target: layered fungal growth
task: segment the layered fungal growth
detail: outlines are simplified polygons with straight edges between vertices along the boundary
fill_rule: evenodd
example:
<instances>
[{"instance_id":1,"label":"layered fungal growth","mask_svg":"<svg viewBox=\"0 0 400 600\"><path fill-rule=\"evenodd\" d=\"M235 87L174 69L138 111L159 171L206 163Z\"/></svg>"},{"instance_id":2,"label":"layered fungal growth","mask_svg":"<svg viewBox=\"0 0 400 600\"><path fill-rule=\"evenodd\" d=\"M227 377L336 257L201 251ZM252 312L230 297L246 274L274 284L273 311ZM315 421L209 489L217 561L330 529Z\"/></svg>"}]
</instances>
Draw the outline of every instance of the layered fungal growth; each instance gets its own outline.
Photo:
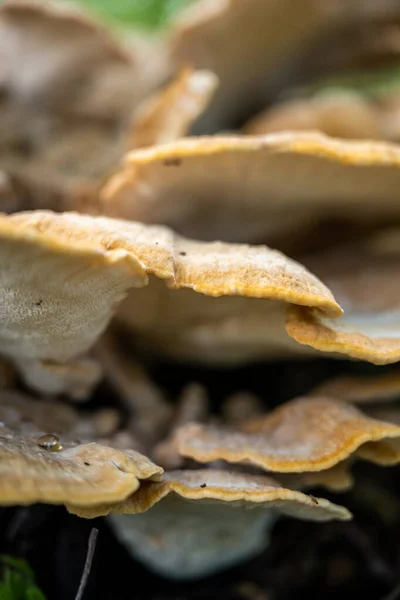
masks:
<instances>
[{"instance_id":1,"label":"layered fungal growth","mask_svg":"<svg viewBox=\"0 0 400 600\"><path fill-rule=\"evenodd\" d=\"M386 31L398 36L399 8L395 2L198 0L157 35L112 30L74 5L9 0L0 6L0 437L0 506L55 504L82 518L105 517L114 533L134 559L166 578L191 579L207 576L259 554L270 543L276 520L283 517L313 521L358 519L340 501L339 493L358 485L352 466L361 461L387 467L400 464L400 375L395 364L400 360L400 154L396 124L400 86L386 80L400 45L384 45ZM290 360L297 370L286 395L270 382L271 366ZM318 365L322 359L335 365L336 377L301 381L304 365ZM357 78L353 66L374 68L374 79ZM257 364L266 369L256 383L245 367ZM309 493L315 490L337 494L334 501ZM354 374L356 364L371 363L368 373ZM229 389L215 386L216 379L235 382ZM349 25L361 27L355 37L348 35ZM329 69L333 74L327 83L320 78ZM394 365L381 373L378 365Z\"/></svg>"}]
</instances>

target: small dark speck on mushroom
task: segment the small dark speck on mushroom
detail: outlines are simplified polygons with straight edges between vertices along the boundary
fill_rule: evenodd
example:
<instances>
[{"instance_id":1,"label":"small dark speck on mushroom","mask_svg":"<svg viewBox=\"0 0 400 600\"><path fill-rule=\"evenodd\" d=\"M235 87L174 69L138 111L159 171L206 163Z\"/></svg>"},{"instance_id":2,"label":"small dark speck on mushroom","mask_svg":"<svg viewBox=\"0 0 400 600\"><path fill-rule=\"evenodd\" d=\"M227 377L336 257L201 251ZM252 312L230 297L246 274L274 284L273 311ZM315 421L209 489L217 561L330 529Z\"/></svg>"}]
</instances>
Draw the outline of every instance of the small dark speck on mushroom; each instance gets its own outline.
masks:
<instances>
[{"instance_id":1,"label":"small dark speck on mushroom","mask_svg":"<svg viewBox=\"0 0 400 600\"><path fill-rule=\"evenodd\" d=\"M35 301L35 306L41 306L43 304L43 300L41 299L39 299L36 303Z\"/></svg>"},{"instance_id":2,"label":"small dark speck on mushroom","mask_svg":"<svg viewBox=\"0 0 400 600\"><path fill-rule=\"evenodd\" d=\"M90 466L90 463L86 461L84 461L84 465L86 466Z\"/></svg>"},{"instance_id":3,"label":"small dark speck on mushroom","mask_svg":"<svg viewBox=\"0 0 400 600\"><path fill-rule=\"evenodd\" d=\"M182 256L186 256L188 254L185 252L180 252L179 254Z\"/></svg>"},{"instance_id":4,"label":"small dark speck on mushroom","mask_svg":"<svg viewBox=\"0 0 400 600\"><path fill-rule=\"evenodd\" d=\"M208 486L206 485L208 484L204 483L200 485L200 488L205 488Z\"/></svg>"},{"instance_id":5,"label":"small dark speck on mushroom","mask_svg":"<svg viewBox=\"0 0 400 600\"><path fill-rule=\"evenodd\" d=\"M172 157L164 160L163 164L165 165L163 166L180 166L182 163L182 159L178 158L174 158Z\"/></svg>"},{"instance_id":6,"label":"small dark speck on mushroom","mask_svg":"<svg viewBox=\"0 0 400 600\"><path fill-rule=\"evenodd\" d=\"M313 502L314 504L318 505L318 501L313 495L309 495L309 496Z\"/></svg>"}]
</instances>

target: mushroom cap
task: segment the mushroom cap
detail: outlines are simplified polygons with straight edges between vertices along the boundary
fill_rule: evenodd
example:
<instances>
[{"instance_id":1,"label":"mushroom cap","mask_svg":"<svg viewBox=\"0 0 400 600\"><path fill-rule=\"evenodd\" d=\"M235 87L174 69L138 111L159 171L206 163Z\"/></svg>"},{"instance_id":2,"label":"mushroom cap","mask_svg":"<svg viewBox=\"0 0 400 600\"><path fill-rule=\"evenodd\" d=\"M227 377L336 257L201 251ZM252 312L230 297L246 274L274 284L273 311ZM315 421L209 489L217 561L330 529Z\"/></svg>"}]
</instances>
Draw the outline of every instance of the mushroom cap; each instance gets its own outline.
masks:
<instances>
[{"instance_id":1,"label":"mushroom cap","mask_svg":"<svg viewBox=\"0 0 400 600\"><path fill-rule=\"evenodd\" d=\"M400 151L396 145L381 142L336 140L318 133L283 132L262 136L219 136L184 139L151 148L133 151L127 155L121 168L105 185L101 193L100 210L107 215L150 223L162 223L170 226L184 235L205 240L220 239L233 242L265 241L274 243L322 217L346 216L357 220L386 215L398 215L397 192L400 182ZM290 210L296 212L296 219L287 219Z\"/></svg>"},{"instance_id":2,"label":"mushroom cap","mask_svg":"<svg viewBox=\"0 0 400 600\"><path fill-rule=\"evenodd\" d=\"M263 105L281 89L291 83L293 73L307 75L317 67L323 72L329 70L331 55L343 48L343 31L351 42L362 35L360 31L368 30L370 46L375 37L368 27L391 15L398 15L399 10L396 0L366 1L324 0L317 2L310 0L299 0L294 4L289 0L245 0L199 0L180 14L173 29L172 54L176 65L188 62L198 68L212 69L221 78L221 88L202 122L202 130L209 132L229 126L258 106ZM316 45L322 40L322 48Z\"/></svg>"},{"instance_id":3,"label":"mushroom cap","mask_svg":"<svg viewBox=\"0 0 400 600\"><path fill-rule=\"evenodd\" d=\"M291 66L297 63L300 50L331 24L330 16L323 2L316 3L311 0L300 0L294 5L288 0L266 2L262 0L201 0L182 12L176 20L172 33L172 57L175 64L189 63L198 68L212 69L221 80L221 86L201 125L208 131L227 126L270 90L275 89L286 79ZM240 42L236 32L240 30Z\"/></svg>"},{"instance_id":4,"label":"mushroom cap","mask_svg":"<svg viewBox=\"0 0 400 600\"><path fill-rule=\"evenodd\" d=\"M163 471L146 457L134 450L121 451L109 445L92 441L101 438L96 431L98 427L95 417L86 422L85 430L87 442L78 441L83 423L78 414L70 407L54 402L36 401L15 393L1 391L0 409L1 430L0 441L0 504L4 506L11 505L26 505L39 502L57 504L73 503L83 507L103 502L119 502L138 489L141 479L158 479Z\"/></svg>"},{"instance_id":5,"label":"mushroom cap","mask_svg":"<svg viewBox=\"0 0 400 600\"><path fill-rule=\"evenodd\" d=\"M265 416L256 418L242 425L241 431L212 425L192 424L183 427L176 432L174 442L178 455L206 463L218 460L234 463L250 464L266 470L282 473L311 472L327 469L346 459L358 450L365 443L400 437L400 427L390 423L370 418L352 405L329 398L304 397L293 400L273 410Z\"/></svg>"},{"instance_id":6,"label":"mushroom cap","mask_svg":"<svg viewBox=\"0 0 400 600\"><path fill-rule=\"evenodd\" d=\"M132 556L158 575L175 580L187 580L208 576L256 556L264 550L269 541L269 532L276 519L272 511L236 509L234 513L225 505L188 502L180 498L167 498L147 512L139 515L119 514L110 514L107 519L116 536Z\"/></svg>"},{"instance_id":7,"label":"mushroom cap","mask_svg":"<svg viewBox=\"0 0 400 600\"><path fill-rule=\"evenodd\" d=\"M158 482L143 482L139 489L125 501L120 503L99 505L75 510L74 504L69 505L69 510L85 517L103 516L111 513L126 514L140 514L148 511L167 496L173 494L185 500L196 501L207 504L223 503L240 508L264 508L275 509L284 514L308 520L324 521L333 519L348 520L351 516L348 510L322 498L315 499L301 492L281 487L277 481L264 475L258 475L214 469L200 469L196 470L177 470L164 473L162 480Z\"/></svg>"},{"instance_id":8,"label":"mushroom cap","mask_svg":"<svg viewBox=\"0 0 400 600\"><path fill-rule=\"evenodd\" d=\"M353 92L341 91L321 94L305 99L293 99L278 103L254 118L245 126L245 133L252 135L263 135L283 131L318 131L333 137L345 139L370 139L381 140L386 139L384 128L380 121L380 110L367 100Z\"/></svg>"},{"instance_id":9,"label":"mushroom cap","mask_svg":"<svg viewBox=\"0 0 400 600\"><path fill-rule=\"evenodd\" d=\"M352 459L348 459L340 462L333 467L321 471L307 472L292 474L287 473L276 475L282 485L292 488L299 489L303 491L316 487L321 487L333 492L340 493L345 492L353 488L354 484L354 478L351 472L351 467ZM380 442L373 442L372 446L379 446ZM369 442L364 445L368 446Z\"/></svg>"},{"instance_id":10,"label":"mushroom cap","mask_svg":"<svg viewBox=\"0 0 400 600\"><path fill-rule=\"evenodd\" d=\"M367 376L362 377L350 376L339 376L322 383L314 389L312 393L319 396L323 395L338 398L352 403L365 404L396 400L400 399L400 372L398 370L381 375Z\"/></svg>"},{"instance_id":11,"label":"mushroom cap","mask_svg":"<svg viewBox=\"0 0 400 600\"><path fill-rule=\"evenodd\" d=\"M317 258L302 259L329 287L344 307L345 315L336 322L319 314L312 310L305 310L290 307L287 313L286 329L289 335L300 343L309 344L314 348L322 351L344 353L354 358L365 360L377 364L384 364L396 362L400 359L400 332L398 321L400 302L399 290L400 258L400 229L390 231L385 243L385 232L378 234L362 242L334 250L325 256L320 254Z\"/></svg>"},{"instance_id":12,"label":"mushroom cap","mask_svg":"<svg viewBox=\"0 0 400 600\"><path fill-rule=\"evenodd\" d=\"M2 3L0 10L0 89L4 91L0 104L0 166L13 181L14 203L19 211L34 208L51 208L55 210L68 210L92 203L102 179L108 175L129 147L126 143L132 111L161 81L166 71L163 58L159 57L160 69L149 68L140 53L119 44L106 29L70 5L56 2L10 0ZM0 206L0 210L10 210L10 199L6 197Z\"/></svg>"},{"instance_id":13,"label":"mushroom cap","mask_svg":"<svg viewBox=\"0 0 400 600\"><path fill-rule=\"evenodd\" d=\"M0 317L1 353L16 359L17 367L22 360L39 361L38 373L45 361L67 363L87 351L104 331L129 289L143 287L149 283L149 275L153 275L149 302L143 304L143 293L132 293L125 304L124 313L137 330L143 329L147 334L161 336L164 318L169 335L175 334L179 342L179 329L185 330L192 322L195 326L208 312L209 303L216 308L215 317L223 322L226 316L240 317L244 302L252 302L268 315L270 299L316 306L331 316L339 316L342 312L328 289L299 264L266 247L196 242L179 237L166 228L71 213L58 214L44 211L35 211L0 217L0 287L2 294ZM169 298L182 297L185 291L171 293L160 280L157 288L156 279L163 280L172 291L186 288L186 296L177 304L169 303ZM36 386L46 390L47 376L43 380L35 378ZM268 350L268 321L267 317L263 348ZM246 298L206 299L207 295L213 297L224 296L242 296ZM286 338L283 326L275 335ZM237 353L244 346L239 337ZM173 319L180 324L176 330L172 327Z\"/></svg>"},{"instance_id":14,"label":"mushroom cap","mask_svg":"<svg viewBox=\"0 0 400 600\"><path fill-rule=\"evenodd\" d=\"M361 447L358 452L359 457L365 460L372 462L381 466L389 466L398 465L400 461L400 439L386 439L374 444L368 443ZM374 418L383 420L396 425L400 425L400 412L396 404L390 407L386 406L376 407L372 406L365 409L368 415Z\"/></svg>"},{"instance_id":15,"label":"mushroom cap","mask_svg":"<svg viewBox=\"0 0 400 600\"><path fill-rule=\"evenodd\" d=\"M211 71L196 71L188 67L181 70L177 77L168 85L159 92L144 101L135 112L129 144L129 148L133 149L171 142L186 135L192 125L202 113L211 100L218 84L218 79Z\"/></svg>"}]
</instances>

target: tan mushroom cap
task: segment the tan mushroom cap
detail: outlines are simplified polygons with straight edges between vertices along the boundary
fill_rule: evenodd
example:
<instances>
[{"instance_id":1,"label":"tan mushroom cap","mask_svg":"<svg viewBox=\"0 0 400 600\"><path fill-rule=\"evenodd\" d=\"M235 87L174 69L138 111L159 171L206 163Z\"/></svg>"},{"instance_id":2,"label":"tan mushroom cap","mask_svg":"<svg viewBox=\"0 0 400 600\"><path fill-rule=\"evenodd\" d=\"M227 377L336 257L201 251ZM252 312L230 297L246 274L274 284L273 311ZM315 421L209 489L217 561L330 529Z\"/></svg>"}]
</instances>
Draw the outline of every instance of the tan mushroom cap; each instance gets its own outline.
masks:
<instances>
[{"instance_id":1,"label":"tan mushroom cap","mask_svg":"<svg viewBox=\"0 0 400 600\"><path fill-rule=\"evenodd\" d=\"M351 472L351 459L345 460L328 469L320 471L299 473L295 474L284 473L276 475L282 485L292 488L299 489L303 491L316 487L321 487L333 492L341 493L350 490L354 485L354 478ZM374 447L380 445L380 442L370 444ZM369 446L368 443L364 445Z\"/></svg>"},{"instance_id":2,"label":"tan mushroom cap","mask_svg":"<svg viewBox=\"0 0 400 600\"><path fill-rule=\"evenodd\" d=\"M342 402L327 398L304 397L286 403L265 416L257 418L244 424L241 431L211 425L189 424L176 433L175 445L179 454L200 462L212 462L216 460L223 460L228 462L250 464L269 471L285 473L320 471L332 467L351 456L362 444L400 437L400 427L383 421L372 419L353 406Z\"/></svg>"},{"instance_id":3,"label":"tan mushroom cap","mask_svg":"<svg viewBox=\"0 0 400 600\"><path fill-rule=\"evenodd\" d=\"M348 315L337 323L329 319L323 319L314 310L303 310L299 307L290 307L287 314L286 327L287 332L293 339L302 344L308 345L320 351L338 353L379 365L394 363L400 361L400 335L395 328L398 322L398 316L393 314L381 319L375 315L366 315L362 317L356 314L352 316Z\"/></svg>"},{"instance_id":4,"label":"tan mushroom cap","mask_svg":"<svg viewBox=\"0 0 400 600\"><path fill-rule=\"evenodd\" d=\"M265 548L269 540L269 532L279 512L299 518L314 520L349 519L352 515L344 508L333 504L323 499L317 499L283 487L275 481L266 477L208 469L196 471L178 471L167 473L163 482L156 486L144 484L127 502L116 506L100 509L103 513L110 510L122 511L122 514L110 514L109 521L117 536L135 558L139 560L152 570L169 578L184 579L208 575L256 555ZM83 516L92 516L85 512Z\"/></svg>"},{"instance_id":5,"label":"tan mushroom cap","mask_svg":"<svg viewBox=\"0 0 400 600\"><path fill-rule=\"evenodd\" d=\"M180 72L176 78L170 84L140 105L135 113L129 144L129 149L134 149L171 142L187 134L191 126L202 113L210 101L218 85L218 78L211 71L195 71L191 68L187 67Z\"/></svg>"},{"instance_id":6,"label":"tan mushroom cap","mask_svg":"<svg viewBox=\"0 0 400 600\"><path fill-rule=\"evenodd\" d=\"M336 322L325 318L311 309L304 311L295 307L290 307L287 314L286 329L289 335L300 343L309 345L320 351L341 353L377 364L393 363L400 360L400 330L399 326L400 294L400 229L390 231L385 243L385 232L352 246L340 248L325 256L321 255L313 259L304 258L304 262L328 285L344 308L345 315Z\"/></svg>"},{"instance_id":7,"label":"tan mushroom cap","mask_svg":"<svg viewBox=\"0 0 400 600\"><path fill-rule=\"evenodd\" d=\"M342 376L336 377L323 383L313 390L312 394L334 397L349 402L362 404L388 401L400 399L400 372L396 371L379 375L359 377L353 376Z\"/></svg>"},{"instance_id":8,"label":"tan mushroom cap","mask_svg":"<svg viewBox=\"0 0 400 600\"><path fill-rule=\"evenodd\" d=\"M336 91L332 93L321 94L311 98L289 100L273 106L250 121L245 128L245 133L252 135L263 135L283 131L319 131L333 137L337 137L345 139L371 139L380 140L387 139L385 128L381 122L379 110L372 103L355 93L343 91Z\"/></svg>"},{"instance_id":9,"label":"tan mushroom cap","mask_svg":"<svg viewBox=\"0 0 400 600\"><path fill-rule=\"evenodd\" d=\"M169 321L178 320L180 324L175 333L179 340L179 332L206 315L210 303L205 296L247 296L246 301L259 305L261 311L269 311L268 299L317 306L329 316L338 316L342 313L328 289L300 265L281 254L266 247L196 242L178 237L170 229L72 213L56 214L43 210L0 217L0 279L2 292L0 338L2 353L16 360L18 366L21 360L58 363L66 363L85 353L103 333L119 304L130 288L145 287L149 282L148 274L164 281L171 290L186 288L186 296L175 307L171 302L166 308L171 314ZM164 314L161 305L175 295L162 285L156 286L153 278L149 305L142 303L143 297L138 290L128 298L130 323L151 335L157 332ZM226 316L241 315L244 300L213 298L217 319L223 320ZM264 348L268 348L268 319L265 319ZM167 319L169 335L174 335L174 331ZM189 289L202 295L195 300ZM283 326L276 335L285 337ZM238 339L239 351L244 341ZM180 312L183 306L185 314L181 319ZM43 384L35 379L37 387ZM46 387L45 377L42 388Z\"/></svg>"},{"instance_id":10,"label":"tan mushroom cap","mask_svg":"<svg viewBox=\"0 0 400 600\"><path fill-rule=\"evenodd\" d=\"M17 100L43 102L48 105L56 101L58 105L56 109L90 113L91 118L98 116L99 108L104 117L106 109L116 111L116 103L124 102L125 98L112 98L108 80L113 75L115 86L121 86L123 70L132 69L133 61L128 51L112 37L109 31L77 8L66 2L46 2L31 0L6 0L2 5L0 11L0 30L1 34L0 51L5 60L2 66L0 81ZM88 97L89 86L94 86L100 98ZM79 77L84 78L83 83L77 85Z\"/></svg>"},{"instance_id":11,"label":"tan mushroom cap","mask_svg":"<svg viewBox=\"0 0 400 600\"><path fill-rule=\"evenodd\" d=\"M96 439L97 418L84 422L70 407L54 402L40 402L12 393L1 392L0 419L3 424L0 437L0 504L5 506L14 504L25 505L37 502L59 504L71 502L84 506L105 502L119 502L138 489L141 479L158 479L163 471L147 458L134 450L121 451L100 443L90 442L90 438ZM83 432L89 442L80 442L76 439Z\"/></svg>"},{"instance_id":12,"label":"tan mushroom cap","mask_svg":"<svg viewBox=\"0 0 400 600\"><path fill-rule=\"evenodd\" d=\"M366 10L345 6L349 3L314 2L310 0L299 0L294 4L289 0L245 0L200 0L187 8L176 20L172 38L173 58L176 64L189 62L197 68L206 68L215 71L221 80L221 87L204 120L203 127L209 130L225 127L264 97L283 86L292 73L293 67L299 63L304 49L309 43L335 26L340 18L348 18Z\"/></svg>"},{"instance_id":13,"label":"tan mushroom cap","mask_svg":"<svg viewBox=\"0 0 400 600\"><path fill-rule=\"evenodd\" d=\"M51 2L9 0L0 6L0 89L4 91L0 103L0 166L13 182L14 202L19 210L34 208L51 208L55 210L69 210L92 201L104 176L108 176L128 147L127 140L132 113L138 104L160 84L167 70L163 53L148 66L149 53L144 61L142 53L124 46L112 38L110 32L69 4L57 1ZM6 197L0 211L10 210L10 200ZM149 41L149 52L154 51Z\"/></svg>"},{"instance_id":14,"label":"tan mushroom cap","mask_svg":"<svg viewBox=\"0 0 400 600\"><path fill-rule=\"evenodd\" d=\"M296 132L271 134L264 136L220 136L185 139L152 148L134 151L126 156L124 165L106 184L101 193L101 209L104 214L151 223L167 224L183 234L198 239L220 239L231 241L278 240L319 217L347 217L369 218L373 215L398 215L397 196L400 183L400 151L396 145L367 141L361 142L336 140L317 133ZM296 219L288 219L289 210L296 211Z\"/></svg>"},{"instance_id":15,"label":"tan mushroom cap","mask_svg":"<svg viewBox=\"0 0 400 600\"><path fill-rule=\"evenodd\" d=\"M400 460L400 439L388 439L374 444L368 443L358 449L357 455L361 458L382 466L394 466L399 464ZM395 404L393 407L367 407L365 412L374 418L383 420L396 425L400 426L400 412Z\"/></svg>"},{"instance_id":16,"label":"tan mushroom cap","mask_svg":"<svg viewBox=\"0 0 400 600\"><path fill-rule=\"evenodd\" d=\"M332 519L347 520L352 517L348 510L321 498L315 499L303 493L281 487L274 479L261 475L256 475L212 469L202 469L198 470L181 470L166 472L161 482L143 483L137 492L124 502L108 506L104 505L78 511L79 516L92 517L111 513L126 514L136 514L146 512L168 495L175 494L186 500L210 502L222 502L233 506L244 507L274 508L285 514L309 520L323 521ZM75 512L70 505L69 510Z\"/></svg>"}]
</instances>

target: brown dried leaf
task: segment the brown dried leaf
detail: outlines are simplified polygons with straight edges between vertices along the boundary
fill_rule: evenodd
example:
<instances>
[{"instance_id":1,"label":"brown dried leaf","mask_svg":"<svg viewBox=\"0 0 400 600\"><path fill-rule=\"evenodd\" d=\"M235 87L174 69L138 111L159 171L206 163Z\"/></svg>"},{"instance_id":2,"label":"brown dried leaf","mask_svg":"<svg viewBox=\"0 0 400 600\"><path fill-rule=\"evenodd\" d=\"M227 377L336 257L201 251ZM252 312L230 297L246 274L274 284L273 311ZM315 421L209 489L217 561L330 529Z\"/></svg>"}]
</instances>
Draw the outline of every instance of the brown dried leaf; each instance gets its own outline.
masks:
<instances>
[{"instance_id":1,"label":"brown dried leaf","mask_svg":"<svg viewBox=\"0 0 400 600\"><path fill-rule=\"evenodd\" d=\"M1 392L0 409L1 428L0 443L0 505L44 503L64 504L70 501L81 506L87 506L103 502L117 502L126 498L139 487L141 479L158 479L163 471L144 456L134 450L121 451L89 440L98 437L99 424L96 417L83 419L70 407L54 402L37 401L14 393ZM75 438L81 433L85 433L87 442L81 443ZM46 447L46 442L52 442L54 446Z\"/></svg>"},{"instance_id":2,"label":"brown dried leaf","mask_svg":"<svg viewBox=\"0 0 400 600\"><path fill-rule=\"evenodd\" d=\"M234 463L250 464L266 470L284 473L320 471L332 467L351 456L365 442L375 442L388 438L400 438L400 427L392 424L370 418L351 405L327 398L309 398L305 397L290 401L263 417L257 418L242 425L242 431L209 425L190 424L180 429L176 434L175 444L181 455L203 463L221 460Z\"/></svg>"},{"instance_id":3,"label":"brown dried leaf","mask_svg":"<svg viewBox=\"0 0 400 600\"><path fill-rule=\"evenodd\" d=\"M364 219L399 214L396 201L400 180L400 151L396 145L366 141L362 142L334 140L319 133L274 133L266 136L220 136L185 139L161 146L131 152L126 156L124 165L106 184L101 193L101 209L104 214L151 223L165 223L181 233L197 239L237 241L273 241L289 235L318 218L341 217ZM296 212L296 219L287 219L291 210Z\"/></svg>"},{"instance_id":4,"label":"brown dried leaf","mask_svg":"<svg viewBox=\"0 0 400 600\"><path fill-rule=\"evenodd\" d=\"M329 316L339 316L342 312L327 288L301 266L267 247L194 242L177 236L170 229L70 213L60 214L36 211L0 217L0 288L2 292L0 328L1 352L20 364L21 360L58 363L67 363L88 350L104 331L121 301L130 289L147 286L149 279L148 274L164 281L171 290L187 289L177 294L153 279L148 303L143 303L144 295L138 290L131 294L125 304L125 313L136 332L163 337L162 323L170 338L179 340L180 330L185 334L207 317L209 305L214 308L213 320L223 322L228 317L242 317L243 307L266 314L262 351L267 353L271 342L268 329L269 299L317 306ZM242 336L237 339L236 352L241 360L248 350ZM270 334L286 339L285 329L274 326L279 330ZM37 387L45 390L47 379L35 381ZM217 296L244 296L249 298L214 298ZM264 326L262 319L258 330Z\"/></svg>"}]
</instances>

